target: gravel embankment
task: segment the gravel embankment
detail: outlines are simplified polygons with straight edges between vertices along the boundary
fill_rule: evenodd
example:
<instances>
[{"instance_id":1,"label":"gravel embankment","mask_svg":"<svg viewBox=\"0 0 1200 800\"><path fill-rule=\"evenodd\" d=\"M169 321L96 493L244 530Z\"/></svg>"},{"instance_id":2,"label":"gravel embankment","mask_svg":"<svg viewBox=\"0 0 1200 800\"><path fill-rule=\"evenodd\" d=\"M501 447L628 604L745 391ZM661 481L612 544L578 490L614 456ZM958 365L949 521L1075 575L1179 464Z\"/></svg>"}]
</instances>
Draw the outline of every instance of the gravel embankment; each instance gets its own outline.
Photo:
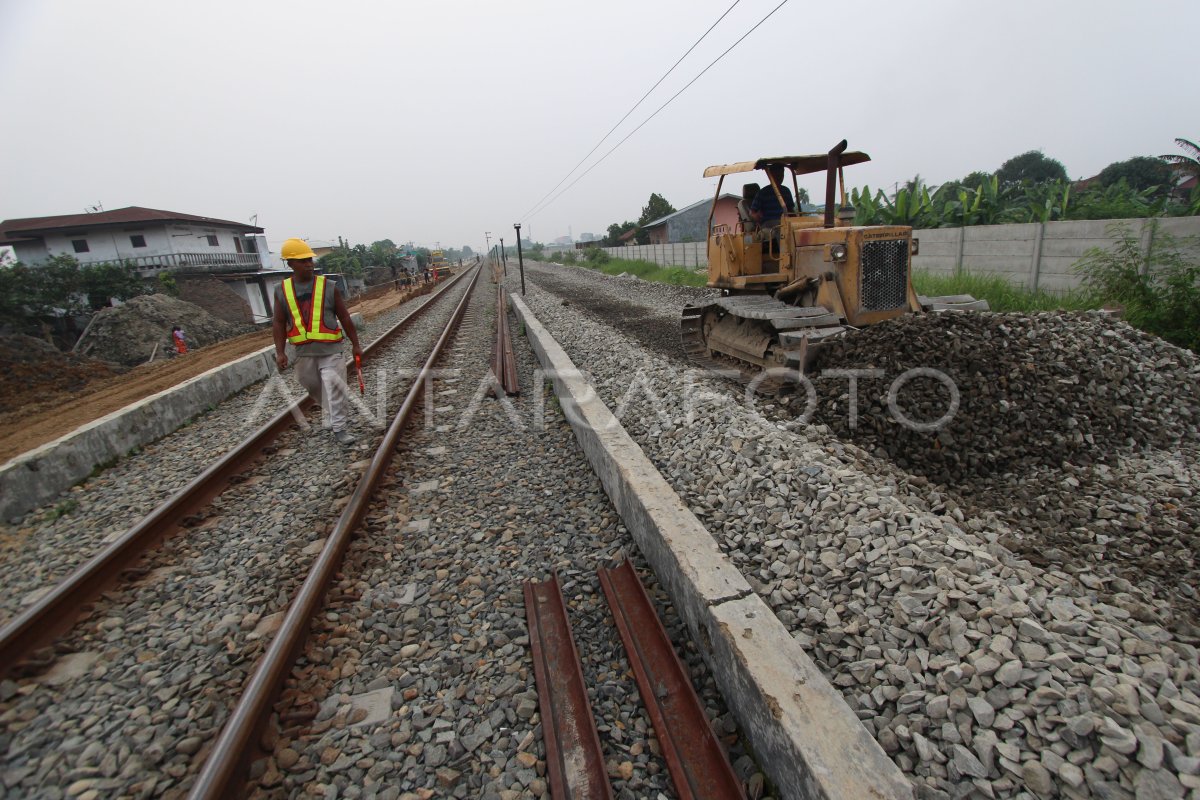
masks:
<instances>
[{"instance_id":1,"label":"gravel embankment","mask_svg":"<svg viewBox=\"0 0 1200 800\"><path fill-rule=\"evenodd\" d=\"M142 562L146 575L107 592L87 618L55 644L60 657L50 671L30 678L0 681L0 782L11 796L59 797L95 791L97 796L154 796L178 794L235 702L264 644L265 619L284 609L324 533L351 492L379 431L359 415L353 423L361 438L355 449L344 449L316 424L282 435L271 458L249 472L246 479L216 499L203 523L170 539ZM70 524L78 539L56 525L57 545L41 530L27 541L65 551L57 570L82 559L108 534L123 531L125 525L263 420L251 419L258 392L248 391L230 400L200 422L163 440L75 493L80 505ZM372 386L389 385L392 409L399 403L403 371L417 369L466 284L461 284L374 362ZM17 585L29 579L9 560L4 581ZM321 465L329 480L311 480L312 465ZM26 587L50 580L48 573Z\"/></svg>"},{"instance_id":2,"label":"gravel embankment","mask_svg":"<svg viewBox=\"0 0 1200 800\"><path fill-rule=\"evenodd\" d=\"M305 394L289 368L282 381L268 379L247 387L181 429L122 458L116 464L63 493L56 501L26 514L17 524L0 524L0 581L7 589L0 598L0 623L12 617L21 607L96 553L110 538L118 536L178 490L274 414ZM424 295L376 318L360 333L364 346L430 298ZM373 376L379 365L368 362L363 366L374 388L381 384ZM422 321L430 330L438 323ZM285 387L292 399L284 397Z\"/></svg>"},{"instance_id":3,"label":"gravel embankment","mask_svg":"<svg viewBox=\"0 0 1200 800\"><path fill-rule=\"evenodd\" d=\"M257 796L272 797L488 798L548 797L544 746L522 596L522 581L560 575L616 797L627 798L675 797L595 571L625 554L634 558L668 628L692 670L693 679L715 725L731 745L739 773L759 786L762 779L738 742L737 727L664 594L659 591L557 407L534 373L538 365L524 338L514 337L522 394L501 404L481 396L495 323L494 287L484 277L434 390L434 418L406 436L388 479L395 488L373 507L347 557L343 578L330 592L336 599L317 622L302 664L286 695L290 709L317 700L323 709L314 721L281 733L269 763L261 765ZM354 696L381 691L392 712L381 723L365 723Z\"/></svg>"},{"instance_id":4,"label":"gravel embankment","mask_svg":"<svg viewBox=\"0 0 1200 800\"><path fill-rule=\"evenodd\" d=\"M1095 337L1091 324L1105 325L1116 351L1095 359L1101 370L1126 361L1128 369L1101 375L1078 391L1014 396L1027 413L1043 413L1066 397L1078 424L1103 442L1082 459L1078 451L1031 466L1027 476L1003 473L980 490L983 468L961 487L942 485L897 465L883 443L839 438L836 423L795 425L793 402L747 401L739 387L698 374L675 358L665 358L681 305L705 296L699 291L608 278L581 269L527 266L528 301L660 469L706 524L900 767L913 778L922 797L1180 797L1200 789L1200 688L1190 579L1194 546L1187 520L1196 518L1200 448L1186 430L1196 388L1195 358L1151 345L1123 324L1084 319L1076 349ZM1129 387L1154 394L1115 412L1149 416L1120 423L1137 448L1102 438L1110 420L1087 408L1096 397L1120 397ZM1159 560L1179 569L1129 578L1150 544L1165 534L1175 539ZM628 336L608 325L605 307L633 303L640 318ZM1013 543L1050 542L1035 563L1013 551ZM1137 438L1147 430L1170 433L1175 425L1180 438ZM895 337L874 352L881 355L906 345ZM1071 318L1058 318L1050 326L1071 326ZM970 442L974 427L954 436ZM592 297L606 304L591 313Z\"/></svg>"}]
</instances>

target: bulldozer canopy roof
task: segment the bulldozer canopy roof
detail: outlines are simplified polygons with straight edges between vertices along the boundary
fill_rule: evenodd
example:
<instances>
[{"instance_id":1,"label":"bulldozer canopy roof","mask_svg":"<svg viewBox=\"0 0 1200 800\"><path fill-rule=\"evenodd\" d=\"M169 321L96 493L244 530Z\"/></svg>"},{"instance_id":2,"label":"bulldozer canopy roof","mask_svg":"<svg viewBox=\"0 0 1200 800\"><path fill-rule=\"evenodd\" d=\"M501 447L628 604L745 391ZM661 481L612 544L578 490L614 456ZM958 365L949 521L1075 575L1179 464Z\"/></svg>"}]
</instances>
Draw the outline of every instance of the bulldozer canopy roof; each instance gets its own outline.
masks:
<instances>
[{"instance_id":1,"label":"bulldozer canopy roof","mask_svg":"<svg viewBox=\"0 0 1200 800\"><path fill-rule=\"evenodd\" d=\"M703 177L710 177L754 171L772 165L782 165L790 168L797 174L806 174L827 170L828 154L822 154L760 158L754 161L747 161L724 165L712 166L705 169ZM854 151L842 153L839 162L842 166L846 166L870 161L870 156L862 152Z\"/></svg>"}]
</instances>

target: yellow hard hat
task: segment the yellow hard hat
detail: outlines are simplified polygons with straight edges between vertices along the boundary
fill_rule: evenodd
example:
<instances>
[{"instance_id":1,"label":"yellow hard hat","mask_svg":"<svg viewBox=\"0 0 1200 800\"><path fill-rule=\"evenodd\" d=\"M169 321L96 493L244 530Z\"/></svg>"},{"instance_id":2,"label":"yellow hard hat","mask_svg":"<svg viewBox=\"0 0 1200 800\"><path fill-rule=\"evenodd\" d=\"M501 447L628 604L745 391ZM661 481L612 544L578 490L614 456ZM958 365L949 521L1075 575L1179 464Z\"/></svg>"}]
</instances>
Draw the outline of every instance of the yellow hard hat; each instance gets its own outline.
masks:
<instances>
[{"instance_id":1,"label":"yellow hard hat","mask_svg":"<svg viewBox=\"0 0 1200 800\"><path fill-rule=\"evenodd\" d=\"M281 257L285 260L296 260L316 257L308 245L304 240L297 238L290 238L283 243L281 249Z\"/></svg>"}]
</instances>

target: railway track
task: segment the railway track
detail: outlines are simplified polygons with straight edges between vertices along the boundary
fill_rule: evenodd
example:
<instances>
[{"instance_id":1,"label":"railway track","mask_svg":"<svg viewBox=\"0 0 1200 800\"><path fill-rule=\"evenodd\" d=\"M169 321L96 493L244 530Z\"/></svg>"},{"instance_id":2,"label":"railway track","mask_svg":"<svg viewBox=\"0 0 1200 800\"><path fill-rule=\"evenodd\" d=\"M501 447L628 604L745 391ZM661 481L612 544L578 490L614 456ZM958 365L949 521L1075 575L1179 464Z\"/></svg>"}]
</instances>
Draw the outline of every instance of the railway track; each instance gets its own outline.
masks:
<instances>
[{"instance_id":1,"label":"railway track","mask_svg":"<svg viewBox=\"0 0 1200 800\"><path fill-rule=\"evenodd\" d=\"M68 633L26 666L50 671L5 683L3 775L67 790L127 793L134 796L302 796L354 787L471 797L547 791L546 748L538 732L537 695L521 598L521 581L558 571L581 638L579 648L607 758L603 770L619 791L671 794L670 769L623 660L620 641L603 601L596 565L635 550L554 406L546 402L531 354L517 346L522 397L487 399L487 354L492 348L492 286L473 282L444 292L463 330L443 329L437 350L421 360L433 374L413 377L415 346L389 368L410 389L373 457L361 452L347 474L332 469L328 491L318 492L292 468L325 454L317 431L292 431L294 411L281 412L269 425L284 430L275 445L251 444L255 464L220 467L199 487L210 499L172 501L158 532L123 536L112 551L161 539L184 519L190 527L128 573L137 556L108 557L106 570L46 597L37 609L78 608L79 599L126 574ZM70 624L30 609L5 627L7 653L24 654ZM736 750L735 729L694 652L687 667L699 679L700 705ZM668 629L677 642L687 639L667 608ZM407 426L406 418L423 407L425 426ZM59 725L87 734L76 743ZM744 756L738 768L754 772Z\"/></svg>"}]
</instances>

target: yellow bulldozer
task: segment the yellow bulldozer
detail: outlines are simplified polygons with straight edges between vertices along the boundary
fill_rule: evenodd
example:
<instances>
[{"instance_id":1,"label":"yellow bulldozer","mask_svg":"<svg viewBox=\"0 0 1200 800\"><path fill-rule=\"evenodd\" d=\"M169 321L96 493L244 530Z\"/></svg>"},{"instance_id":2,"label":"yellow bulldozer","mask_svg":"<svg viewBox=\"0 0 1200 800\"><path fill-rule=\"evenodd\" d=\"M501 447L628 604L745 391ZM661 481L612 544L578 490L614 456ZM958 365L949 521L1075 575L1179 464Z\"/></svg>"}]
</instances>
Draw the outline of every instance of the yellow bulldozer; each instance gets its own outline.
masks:
<instances>
[{"instance_id":1,"label":"yellow bulldozer","mask_svg":"<svg viewBox=\"0 0 1200 800\"><path fill-rule=\"evenodd\" d=\"M722 296L707 305L685 307L681 322L683 346L692 359L708 368L733 373L760 393L776 393L816 365L822 345L851 331L911 313L956 310L987 310L987 303L966 295L923 297L916 294L912 281L912 259L920 246L909 225L854 226L855 211L846 201L843 168L871 160L867 153L846 151L845 139L826 154L765 158L706 168L704 177L720 177L708 223L708 287L720 289ZM736 222L713 225L725 176L764 170L776 211L783 211L776 224L759 224L761 215L752 209L759 184L745 184ZM798 196L797 176L823 171L827 173L824 215L808 215L788 207L789 198ZM792 191L781 185L784 169L792 175ZM835 204L835 192L840 185L840 205Z\"/></svg>"}]
</instances>

